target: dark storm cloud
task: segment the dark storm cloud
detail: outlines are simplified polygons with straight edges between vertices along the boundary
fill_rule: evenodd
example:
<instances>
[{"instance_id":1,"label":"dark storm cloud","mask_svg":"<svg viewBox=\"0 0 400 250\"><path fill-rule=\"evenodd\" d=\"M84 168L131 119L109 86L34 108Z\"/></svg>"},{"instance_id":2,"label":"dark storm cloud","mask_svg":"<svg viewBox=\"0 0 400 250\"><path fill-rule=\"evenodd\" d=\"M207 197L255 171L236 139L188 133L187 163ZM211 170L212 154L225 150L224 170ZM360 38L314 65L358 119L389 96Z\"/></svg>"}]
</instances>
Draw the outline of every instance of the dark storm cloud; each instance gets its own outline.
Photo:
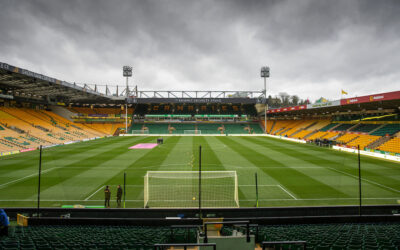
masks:
<instances>
[{"instance_id":1,"label":"dark storm cloud","mask_svg":"<svg viewBox=\"0 0 400 250\"><path fill-rule=\"evenodd\" d=\"M262 90L262 81L259 77L259 68L264 65L272 67L268 90L273 94L285 92L315 99L321 96L337 100L341 87L353 95L361 95L399 89L400 63L400 1L348 1L310 1L238 1L105 1L20 1L2 0L0 4L0 60L12 64L72 82L122 84L121 65L134 65L134 80L141 89L243 89Z\"/></svg>"}]
</instances>

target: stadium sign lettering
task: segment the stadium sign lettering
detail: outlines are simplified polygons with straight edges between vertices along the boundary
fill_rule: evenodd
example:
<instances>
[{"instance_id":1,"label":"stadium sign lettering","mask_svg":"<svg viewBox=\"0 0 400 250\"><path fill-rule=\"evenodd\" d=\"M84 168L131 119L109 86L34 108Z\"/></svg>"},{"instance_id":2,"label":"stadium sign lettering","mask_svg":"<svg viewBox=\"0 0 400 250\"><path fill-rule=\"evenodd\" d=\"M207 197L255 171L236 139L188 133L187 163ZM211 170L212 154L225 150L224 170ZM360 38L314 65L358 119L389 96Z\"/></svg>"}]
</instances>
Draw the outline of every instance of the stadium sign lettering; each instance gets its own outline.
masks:
<instances>
[{"instance_id":1,"label":"stadium sign lettering","mask_svg":"<svg viewBox=\"0 0 400 250\"><path fill-rule=\"evenodd\" d=\"M181 104L188 103L192 104L221 103L235 103L250 104L254 104L258 103L258 99L254 98L137 98L131 97L127 99L128 104L129 103L183 103Z\"/></svg>"}]
</instances>

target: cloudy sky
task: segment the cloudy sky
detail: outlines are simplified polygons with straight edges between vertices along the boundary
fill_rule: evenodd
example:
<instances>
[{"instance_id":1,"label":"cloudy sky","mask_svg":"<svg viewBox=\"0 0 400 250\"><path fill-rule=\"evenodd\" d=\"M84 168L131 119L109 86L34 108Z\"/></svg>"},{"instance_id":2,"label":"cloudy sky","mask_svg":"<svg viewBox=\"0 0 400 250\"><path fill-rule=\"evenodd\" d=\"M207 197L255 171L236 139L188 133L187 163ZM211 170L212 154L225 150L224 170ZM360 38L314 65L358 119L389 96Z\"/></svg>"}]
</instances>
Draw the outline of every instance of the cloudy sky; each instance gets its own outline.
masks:
<instances>
[{"instance_id":1,"label":"cloudy sky","mask_svg":"<svg viewBox=\"0 0 400 250\"><path fill-rule=\"evenodd\" d=\"M260 78L260 67L266 65L271 68L271 76L268 80L268 92L273 95L283 92L314 100L322 96L329 99L339 99L341 88L353 96L400 90L400 1L352 0L270 0L238 0L234 1L210 0L167 0L141 1L105 0L101 1L81 0L56 0L39 1L0 0L0 61L70 82L123 85L122 65L132 65L134 69L133 83L138 85L139 90L262 90L264 81Z\"/></svg>"}]
</instances>

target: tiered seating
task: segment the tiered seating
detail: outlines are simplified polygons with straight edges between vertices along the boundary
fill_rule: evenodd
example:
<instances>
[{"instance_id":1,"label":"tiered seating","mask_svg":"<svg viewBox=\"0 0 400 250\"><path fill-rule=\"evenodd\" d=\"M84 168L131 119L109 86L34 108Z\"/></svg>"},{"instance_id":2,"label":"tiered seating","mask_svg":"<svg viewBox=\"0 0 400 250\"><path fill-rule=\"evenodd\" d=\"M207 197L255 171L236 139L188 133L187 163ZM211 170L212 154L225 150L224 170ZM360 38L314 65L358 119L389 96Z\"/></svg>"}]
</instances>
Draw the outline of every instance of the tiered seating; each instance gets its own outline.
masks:
<instances>
[{"instance_id":1,"label":"tiered seating","mask_svg":"<svg viewBox=\"0 0 400 250\"><path fill-rule=\"evenodd\" d=\"M391 249L395 250L400 244L400 224L398 223L355 224L339 224L314 224L292 225L271 225L259 227L260 241L307 241L307 249ZM284 249L300 249L298 248L290 248L286 245ZM277 249L282 249L278 247Z\"/></svg>"},{"instance_id":2,"label":"tiered seating","mask_svg":"<svg viewBox=\"0 0 400 250\"><path fill-rule=\"evenodd\" d=\"M288 136L298 130L296 129L301 126L305 121L303 120L296 120L298 121L294 121L286 125L285 129L282 132L278 132L278 134L284 136ZM287 130L288 129L290 130Z\"/></svg>"},{"instance_id":3,"label":"tiered seating","mask_svg":"<svg viewBox=\"0 0 400 250\"><path fill-rule=\"evenodd\" d=\"M337 138L336 137L336 141L340 142L344 144L346 144L357 137L359 137L359 135L357 134L343 134L343 135Z\"/></svg>"},{"instance_id":4,"label":"tiered seating","mask_svg":"<svg viewBox=\"0 0 400 250\"><path fill-rule=\"evenodd\" d=\"M300 121L292 126L291 125L291 129L283 133L282 135L286 136L290 136L300 129L302 129L310 125L316 121L314 120L302 120Z\"/></svg>"},{"instance_id":5,"label":"tiered seating","mask_svg":"<svg viewBox=\"0 0 400 250\"><path fill-rule=\"evenodd\" d=\"M134 123L134 125L133 123L129 129L129 133L132 133L132 130L143 130L143 123Z\"/></svg>"},{"instance_id":6,"label":"tiered seating","mask_svg":"<svg viewBox=\"0 0 400 250\"><path fill-rule=\"evenodd\" d=\"M91 129L82 124L74 124L62 117L49 111L36 110L23 108L0 107L0 122L2 125L2 132L0 135L0 140L2 145L0 150L5 151L16 150L28 148L34 148L40 145L60 144L69 141L81 140L94 137L103 136L105 133Z\"/></svg>"},{"instance_id":7,"label":"tiered seating","mask_svg":"<svg viewBox=\"0 0 400 250\"><path fill-rule=\"evenodd\" d=\"M400 153L400 138L396 137L386 142L377 148L379 149L379 150L391 152L398 153Z\"/></svg>"},{"instance_id":8,"label":"tiered seating","mask_svg":"<svg viewBox=\"0 0 400 250\"><path fill-rule=\"evenodd\" d=\"M356 146L360 145L360 149L363 149L370 144L375 141L379 139L380 137L381 136L367 135L359 135L360 137L351 142L346 145L352 147L358 147Z\"/></svg>"},{"instance_id":9,"label":"tiered seating","mask_svg":"<svg viewBox=\"0 0 400 250\"><path fill-rule=\"evenodd\" d=\"M120 128L125 128L125 124L123 123L93 123L91 124L87 123L86 126L92 129L100 132L107 135L113 135L119 127Z\"/></svg>"},{"instance_id":10,"label":"tiered seating","mask_svg":"<svg viewBox=\"0 0 400 250\"><path fill-rule=\"evenodd\" d=\"M379 129L372 133L371 134L371 135L384 136L388 134L389 135L393 135L400 131L400 124L386 124L385 126Z\"/></svg>"},{"instance_id":11,"label":"tiered seating","mask_svg":"<svg viewBox=\"0 0 400 250\"><path fill-rule=\"evenodd\" d=\"M198 124L197 127L201 132L201 134L220 134L221 132L217 130L223 125L219 124L209 123L211 124Z\"/></svg>"},{"instance_id":12,"label":"tiered seating","mask_svg":"<svg viewBox=\"0 0 400 250\"><path fill-rule=\"evenodd\" d=\"M185 124L175 123L170 125L172 127L176 129L174 131L173 129L173 134L184 134L184 131L187 130L195 130L195 125L193 124Z\"/></svg>"},{"instance_id":13,"label":"tiered seating","mask_svg":"<svg viewBox=\"0 0 400 250\"><path fill-rule=\"evenodd\" d=\"M296 122L295 120L277 120L273 129L272 130L271 134L278 134L284 130L285 129L292 124Z\"/></svg>"},{"instance_id":14,"label":"tiered seating","mask_svg":"<svg viewBox=\"0 0 400 250\"><path fill-rule=\"evenodd\" d=\"M336 136L340 133L339 132L335 132L331 131L333 132L326 132L325 135L324 135L321 137L319 138L323 139L327 139L331 140Z\"/></svg>"},{"instance_id":15,"label":"tiered seating","mask_svg":"<svg viewBox=\"0 0 400 250\"><path fill-rule=\"evenodd\" d=\"M155 124L147 123L146 122L145 127L147 127L149 131L149 134L169 134L168 125L169 124L161 124L153 123Z\"/></svg>"},{"instance_id":16,"label":"tiered seating","mask_svg":"<svg viewBox=\"0 0 400 250\"><path fill-rule=\"evenodd\" d=\"M345 131L355 125L353 124L341 124L334 129L336 131Z\"/></svg>"},{"instance_id":17,"label":"tiered seating","mask_svg":"<svg viewBox=\"0 0 400 250\"><path fill-rule=\"evenodd\" d=\"M314 134L308 137L307 140L313 140L317 139L322 138L322 136L326 135L328 133L324 131L319 131Z\"/></svg>"},{"instance_id":18,"label":"tiered seating","mask_svg":"<svg viewBox=\"0 0 400 250\"><path fill-rule=\"evenodd\" d=\"M375 124L360 124L360 125L350 131L354 131L368 133L373 130L379 127L381 125Z\"/></svg>"},{"instance_id":19,"label":"tiered seating","mask_svg":"<svg viewBox=\"0 0 400 250\"><path fill-rule=\"evenodd\" d=\"M258 123L253 123L249 125L252 130L252 133L259 134L263 134L264 132L263 130Z\"/></svg>"},{"instance_id":20,"label":"tiered seating","mask_svg":"<svg viewBox=\"0 0 400 250\"><path fill-rule=\"evenodd\" d=\"M170 242L170 238L171 232L169 227L123 226L31 226L27 227L14 227L10 228L10 237L6 237L0 238L0 249L133 249L148 250L153 249L153 245L157 243L166 243ZM186 229L174 229L177 237L175 241L182 241L181 236L186 236ZM189 234L189 241L194 243L196 239L195 229L190 229Z\"/></svg>"},{"instance_id":21,"label":"tiered seating","mask_svg":"<svg viewBox=\"0 0 400 250\"><path fill-rule=\"evenodd\" d=\"M322 128L320 128L320 131L324 131L325 132L329 130L337 125L336 123L331 123L327 125Z\"/></svg>"},{"instance_id":22,"label":"tiered seating","mask_svg":"<svg viewBox=\"0 0 400 250\"><path fill-rule=\"evenodd\" d=\"M225 132L225 134L248 134L248 131L245 130L246 124L224 124Z\"/></svg>"}]
</instances>

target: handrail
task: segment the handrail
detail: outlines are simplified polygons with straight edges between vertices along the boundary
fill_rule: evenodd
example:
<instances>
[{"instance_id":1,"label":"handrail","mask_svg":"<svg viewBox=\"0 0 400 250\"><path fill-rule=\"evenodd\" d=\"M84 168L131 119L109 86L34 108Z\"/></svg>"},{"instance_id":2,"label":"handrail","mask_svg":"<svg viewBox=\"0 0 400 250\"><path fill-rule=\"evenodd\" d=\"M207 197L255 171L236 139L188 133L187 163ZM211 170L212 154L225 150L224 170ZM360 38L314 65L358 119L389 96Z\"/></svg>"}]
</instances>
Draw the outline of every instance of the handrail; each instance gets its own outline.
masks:
<instances>
[{"instance_id":1,"label":"handrail","mask_svg":"<svg viewBox=\"0 0 400 250\"><path fill-rule=\"evenodd\" d=\"M216 250L216 243L179 243L175 244L155 244L154 246L154 250L160 249L161 250L165 249L165 247L184 247L184 250L187 250L187 247L198 246L212 246L213 248L213 250Z\"/></svg>"},{"instance_id":2,"label":"handrail","mask_svg":"<svg viewBox=\"0 0 400 250\"><path fill-rule=\"evenodd\" d=\"M266 249L266 245L283 244L292 244L303 245L303 249L307 249L307 242L305 241L264 241L260 244L262 244L262 249L264 250Z\"/></svg>"}]
</instances>

